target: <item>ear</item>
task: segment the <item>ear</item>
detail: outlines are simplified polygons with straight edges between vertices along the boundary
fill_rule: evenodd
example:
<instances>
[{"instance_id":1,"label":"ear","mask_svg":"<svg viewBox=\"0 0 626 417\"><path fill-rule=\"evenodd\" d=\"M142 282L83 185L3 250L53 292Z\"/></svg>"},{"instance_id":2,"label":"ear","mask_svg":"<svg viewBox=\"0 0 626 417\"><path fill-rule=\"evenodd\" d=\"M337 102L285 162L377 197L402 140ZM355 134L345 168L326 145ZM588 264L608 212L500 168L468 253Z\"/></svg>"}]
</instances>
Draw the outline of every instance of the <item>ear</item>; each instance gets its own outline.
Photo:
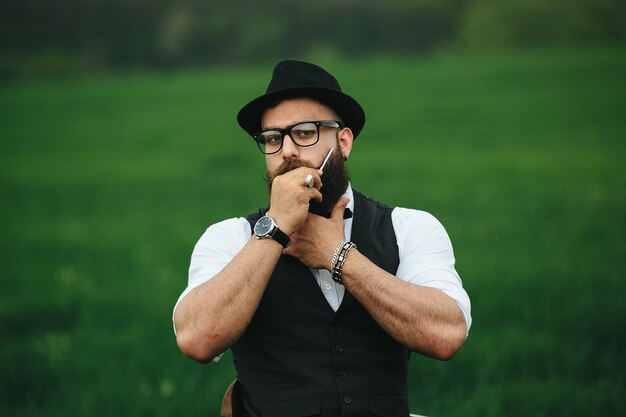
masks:
<instances>
[{"instance_id":1,"label":"ear","mask_svg":"<svg viewBox=\"0 0 626 417\"><path fill-rule=\"evenodd\" d=\"M353 133L350 128L343 128L338 134L338 140L341 152L344 158L348 158L350 154L352 147L354 137Z\"/></svg>"}]
</instances>

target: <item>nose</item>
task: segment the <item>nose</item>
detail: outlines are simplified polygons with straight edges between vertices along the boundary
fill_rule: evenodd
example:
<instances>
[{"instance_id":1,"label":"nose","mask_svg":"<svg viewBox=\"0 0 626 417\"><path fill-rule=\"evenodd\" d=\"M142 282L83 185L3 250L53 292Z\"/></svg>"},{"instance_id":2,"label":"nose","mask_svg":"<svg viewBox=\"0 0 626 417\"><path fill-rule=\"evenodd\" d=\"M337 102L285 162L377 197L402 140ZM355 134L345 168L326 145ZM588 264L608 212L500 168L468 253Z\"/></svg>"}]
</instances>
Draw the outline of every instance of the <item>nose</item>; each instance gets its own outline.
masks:
<instances>
[{"instance_id":1,"label":"nose","mask_svg":"<svg viewBox=\"0 0 626 417\"><path fill-rule=\"evenodd\" d=\"M283 159L299 158L299 147L296 145L288 134L285 134L283 138L283 144L281 152L282 152Z\"/></svg>"}]
</instances>

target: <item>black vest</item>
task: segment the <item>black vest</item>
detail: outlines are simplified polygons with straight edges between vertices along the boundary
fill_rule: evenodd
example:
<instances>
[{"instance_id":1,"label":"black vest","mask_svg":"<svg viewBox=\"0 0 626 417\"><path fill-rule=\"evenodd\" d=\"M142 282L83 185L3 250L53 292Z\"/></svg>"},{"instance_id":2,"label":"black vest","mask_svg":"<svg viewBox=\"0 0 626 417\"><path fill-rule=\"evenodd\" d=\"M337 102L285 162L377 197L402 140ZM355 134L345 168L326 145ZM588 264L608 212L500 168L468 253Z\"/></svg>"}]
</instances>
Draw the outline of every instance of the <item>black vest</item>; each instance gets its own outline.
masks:
<instances>
[{"instance_id":1,"label":"black vest","mask_svg":"<svg viewBox=\"0 0 626 417\"><path fill-rule=\"evenodd\" d=\"M405 417L409 416L407 393L407 371L410 351L392 338L377 324L359 302L347 290L337 313L330 307L309 268L291 256L281 256L255 314L245 332L232 348L244 409L244 415L256 417L352 416L356 417L369 416ZM399 263L398 249L391 218L392 209L355 191L355 216L352 231L352 241L357 244L359 252L386 271L395 274ZM261 210L246 217L252 226L267 210Z\"/></svg>"}]
</instances>

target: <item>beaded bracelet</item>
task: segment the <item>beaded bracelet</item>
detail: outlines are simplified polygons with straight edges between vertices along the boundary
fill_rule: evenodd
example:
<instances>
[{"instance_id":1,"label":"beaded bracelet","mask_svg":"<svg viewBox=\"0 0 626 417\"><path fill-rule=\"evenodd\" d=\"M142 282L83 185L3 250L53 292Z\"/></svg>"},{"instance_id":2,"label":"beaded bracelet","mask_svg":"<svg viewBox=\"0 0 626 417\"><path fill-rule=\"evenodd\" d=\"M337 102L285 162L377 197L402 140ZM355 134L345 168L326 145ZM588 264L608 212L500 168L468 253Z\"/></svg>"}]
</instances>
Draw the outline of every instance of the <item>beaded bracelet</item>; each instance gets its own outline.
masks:
<instances>
[{"instance_id":1,"label":"beaded bracelet","mask_svg":"<svg viewBox=\"0 0 626 417\"><path fill-rule=\"evenodd\" d=\"M348 251L357 245L353 243L348 241L343 242L336 248L332 263L331 268L332 279L338 284L343 285L342 278L342 269L346 259Z\"/></svg>"}]
</instances>

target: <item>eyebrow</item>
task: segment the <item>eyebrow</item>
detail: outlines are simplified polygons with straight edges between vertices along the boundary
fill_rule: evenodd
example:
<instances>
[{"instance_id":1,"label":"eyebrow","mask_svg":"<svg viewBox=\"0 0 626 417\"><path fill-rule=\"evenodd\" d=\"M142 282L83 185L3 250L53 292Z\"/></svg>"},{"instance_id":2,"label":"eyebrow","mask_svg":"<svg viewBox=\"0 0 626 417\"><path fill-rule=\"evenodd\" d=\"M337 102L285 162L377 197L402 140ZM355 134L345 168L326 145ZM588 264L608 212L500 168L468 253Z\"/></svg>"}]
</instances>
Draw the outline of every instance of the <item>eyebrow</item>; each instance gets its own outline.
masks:
<instances>
[{"instance_id":1,"label":"eyebrow","mask_svg":"<svg viewBox=\"0 0 626 417\"><path fill-rule=\"evenodd\" d=\"M310 122L313 120L305 119L291 123L284 127L273 126L265 127L261 126L261 131L274 130L280 130L285 129L288 127L292 127L298 124L303 123ZM327 120L325 119L319 119L322 120Z\"/></svg>"}]
</instances>

